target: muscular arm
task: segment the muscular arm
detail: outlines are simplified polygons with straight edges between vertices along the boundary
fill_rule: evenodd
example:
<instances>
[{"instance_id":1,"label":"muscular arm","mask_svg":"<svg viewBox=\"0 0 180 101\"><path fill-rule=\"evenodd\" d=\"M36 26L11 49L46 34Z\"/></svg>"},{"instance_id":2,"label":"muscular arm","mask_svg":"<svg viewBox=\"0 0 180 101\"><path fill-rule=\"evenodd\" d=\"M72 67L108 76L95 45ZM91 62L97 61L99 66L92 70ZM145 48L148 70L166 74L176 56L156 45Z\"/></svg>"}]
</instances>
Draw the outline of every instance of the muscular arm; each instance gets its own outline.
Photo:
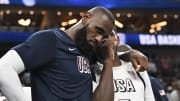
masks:
<instances>
[{"instance_id":1,"label":"muscular arm","mask_svg":"<svg viewBox=\"0 0 180 101\"><path fill-rule=\"evenodd\" d=\"M103 46L99 49L100 51L96 53L104 55L101 59L103 60L102 62L104 66L103 69L99 83L99 84L96 89L93 96L93 101L114 101L114 93L113 78L113 74L112 70L114 59L115 54L114 54L115 52L113 44L114 46L114 44L112 40L107 40L101 45Z\"/></svg>"},{"instance_id":2,"label":"muscular arm","mask_svg":"<svg viewBox=\"0 0 180 101\"><path fill-rule=\"evenodd\" d=\"M18 76L18 73L21 73L24 69L24 65L21 59L17 53L16 51L12 50L11 50L5 54L0 60L0 88L4 95L7 97L8 101L30 101L30 97L27 97L23 90L21 83Z\"/></svg>"},{"instance_id":3,"label":"muscular arm","mask_svg":"<svg viewBox=\"0 0 180 101\"><path fill-rule=\"evenodd\" d=\"M114 96L113 81L113 75L112 71L113 63L111 60L106 60L108 61L104 62L104 68L101 75L100 82L94 93L93 100L94 101L112 101L114 100Z\"/></svg>"}]
</instances>

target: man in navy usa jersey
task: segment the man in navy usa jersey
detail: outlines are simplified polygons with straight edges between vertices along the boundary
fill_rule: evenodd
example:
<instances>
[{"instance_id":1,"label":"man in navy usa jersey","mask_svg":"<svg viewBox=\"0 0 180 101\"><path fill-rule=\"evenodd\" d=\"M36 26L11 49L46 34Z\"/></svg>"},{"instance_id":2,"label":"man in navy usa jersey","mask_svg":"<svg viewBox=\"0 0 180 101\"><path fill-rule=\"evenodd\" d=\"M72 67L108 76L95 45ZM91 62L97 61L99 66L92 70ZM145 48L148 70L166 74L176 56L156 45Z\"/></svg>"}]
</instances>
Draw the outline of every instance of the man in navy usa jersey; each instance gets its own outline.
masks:
<instances>
[{"instance_id":1,"label":"man in navy usa jersey","mask_svg":"<svg viewBox=\"0 0 180 101\"><path fill-rule=\"evenodd\" d=\"M112 31L114 26L114 18L111 12L105 8L101 7L94 7L82 15L82 19L76 24L70 28L65 31L61 31L60 29L53 29L45 30L37 32L32 35L24 42L14 47L5 54L0 60L0 88L4 95L7 97L8 101L30 101L29 97L25 95L21 84L17 74L25 70L30 71L31 75L32 101L113 101L114 97L113 92L113 87L112 70L114 55L114 45L112 41L108 39L109 35ZM90 68L92 63L96 62L96 45L102 41L106 46L107 51L105 54L105 58L103 62L104 67L101 79L99 85L94 93L92 93L92 73Z\"/></svg>"}]
</instances>

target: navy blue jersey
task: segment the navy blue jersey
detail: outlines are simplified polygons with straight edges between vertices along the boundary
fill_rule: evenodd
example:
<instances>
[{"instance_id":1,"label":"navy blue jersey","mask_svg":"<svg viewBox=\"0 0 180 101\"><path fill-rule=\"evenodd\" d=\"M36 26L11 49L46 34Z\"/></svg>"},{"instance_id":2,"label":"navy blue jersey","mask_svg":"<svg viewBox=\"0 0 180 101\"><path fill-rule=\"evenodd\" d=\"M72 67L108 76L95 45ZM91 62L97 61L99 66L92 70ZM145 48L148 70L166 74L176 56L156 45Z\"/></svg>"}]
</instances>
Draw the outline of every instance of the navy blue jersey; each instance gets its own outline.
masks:
<instances>
[{"instance_id":1,"label":"navy blue jersey","mask_svg":"<svg viewBox=\"0 0 180 101\"><path fill-rule=\"evenodd\" d=\"M158 79L154 78L155 77L150 76L150 79L153 91L156 101L169 101L164 89L164 88Z\"/></svg>"},{"instance_id":2,"label":"navy blue jersey","mask_svg":"<svg viewBox=\"0 0 180 101\"><path fill-rule=\"evenodd\" d=\"M31 72L32 94L32 100L35 101L92 101L92 78L91 74L90 65L88 59L84 57L81 55L76 47L75 43L67 34L62 31L58 29L50 29L52 30L48 30L40 31L35 33L31 36L23 43L13 48L15 50L16 50L22 59L26 69Z\"/></svg>"}]
</instances>

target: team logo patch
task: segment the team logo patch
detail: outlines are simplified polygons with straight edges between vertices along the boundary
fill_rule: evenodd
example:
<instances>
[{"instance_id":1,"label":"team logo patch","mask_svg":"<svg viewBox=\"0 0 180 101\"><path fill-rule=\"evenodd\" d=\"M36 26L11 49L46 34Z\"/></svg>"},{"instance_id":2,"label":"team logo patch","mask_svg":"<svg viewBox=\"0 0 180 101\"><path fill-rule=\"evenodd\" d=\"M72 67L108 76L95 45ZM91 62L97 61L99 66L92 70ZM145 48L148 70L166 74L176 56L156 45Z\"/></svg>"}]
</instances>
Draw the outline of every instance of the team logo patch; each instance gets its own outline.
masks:
<instances>
[{"instance_id":1,"label":"team logo patch","mask_svg":"<svg viewBox=\"0 0 180 101\"><path fill-rule=\"evenodd\" d=\"M165 91L163 90L159 90L160 95L162 96L166 95Z\"/></svg>"},{"instance_id":2,"label":"team logo patch","mask_svg":"<svg viewBox=\"0 0 180 101\"><path fill-rule=\"evenodd\" d=\"M86 73L90 74L91 72L89 62L90 61L86 58L81 56L77 56L77 61L78 69L80 73Z\"/></svg>"},{"instance_id":3,"label":"team logo patch","mask_svg":"<svg viewBox=\"0 0 180 101\"><path fill-rule=\"evenodd\" d=\"M136 90L133 83L131 79L127 78L126 79L122 80L124 79L116 79L113 81L114 83L113 82L114 86L114 92L136 92Z\"/></svg>"}]
</instances>

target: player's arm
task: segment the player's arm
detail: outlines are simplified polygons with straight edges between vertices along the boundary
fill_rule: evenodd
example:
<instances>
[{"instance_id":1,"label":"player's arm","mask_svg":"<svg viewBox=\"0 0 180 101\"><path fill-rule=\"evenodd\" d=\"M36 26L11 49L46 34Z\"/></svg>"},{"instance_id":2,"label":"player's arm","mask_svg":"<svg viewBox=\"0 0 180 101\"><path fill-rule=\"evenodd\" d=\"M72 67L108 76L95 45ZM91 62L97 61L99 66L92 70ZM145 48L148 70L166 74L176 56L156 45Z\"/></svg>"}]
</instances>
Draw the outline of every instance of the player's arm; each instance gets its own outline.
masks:
<instances>
[{"instance_id":1,"label":"player's arm","mask_svg":"<svg viewBox=\"0 0 180 101\"><path fill-rule=\"evenodd\" d=\"M4 95L7 97L8 101L30 101L30 97L26 97L26 96L22 88L22 86L19 79L18 74L25 70L25 69L30 71L33 70L37 69L39 66L44 64L52 60L54 56L55 46L55 34L51 31L39 31L30 36L26 41L12 48L12 50L11 50L0 59L0 88Z\"/></svg>"},{"instance_id":2,"label":"player's arm","mask_svg":"<svg viewBox=\"0 0 180 101\"><path fill-rule=\"evenodd\" d=\"M24 93L19 77L18 76L18 73L20 73L25 70L24 65L20 57L16 51L12 50L8 51L0 60L0 88L4 95L7 97L8 101L30 101L30 97L26 97L28 96Z\"/></svg>"},{"instance_id":3,"label":"player's arm","mask_svg":"<svg viewBox=\"0 0 180 101\"><path fill-rule=\"evenodd\" d=\"M148 66L148 58L141 52L137 50L131 48L130 46L126 45L120 45L118 48L118 54L120 58L121 59L126 61L130 61L133 65L137 72L138 72L142 71L147 70Z\"/></svg>"},{"instance_id":4,"label":"player's arm","mask_svg":"<svg viewBox=\"0 0 180 101\"><path fill-rule=\"evenodd\" d=\"M113 78L113 74L112 70L114 58L114 52L115 52L114 48L113 41L108 39L109 40L104 40L106 41L102 43L104 44L100 46L103 46L101 47L99 52L98 53L103 55L102 62L104 66L103 69L99 83L99 84L96 89L93 96L93 101L114 101L114 93Z\"/></svg>"}]
</instances>

